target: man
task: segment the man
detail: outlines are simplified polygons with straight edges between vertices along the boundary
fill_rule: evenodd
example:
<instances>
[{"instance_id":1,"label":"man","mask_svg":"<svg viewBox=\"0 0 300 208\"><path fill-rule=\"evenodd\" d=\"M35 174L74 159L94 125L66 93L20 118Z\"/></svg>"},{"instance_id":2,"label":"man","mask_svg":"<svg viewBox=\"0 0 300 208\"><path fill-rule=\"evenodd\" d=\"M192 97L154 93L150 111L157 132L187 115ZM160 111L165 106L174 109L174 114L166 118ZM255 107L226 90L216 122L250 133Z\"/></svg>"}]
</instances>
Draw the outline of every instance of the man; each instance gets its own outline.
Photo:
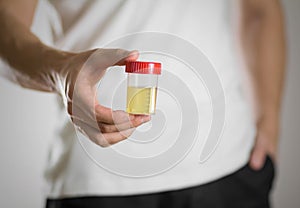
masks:
<instances>
[{"instance_id":1,"label":"man","mask_svg":"<svg viewBox=\"0 0 300 208\"><path fill-rule=\"evenodd\" d=\"M146 2L130 1L79 1L75 3L66 1L38 2L34 0L18 1L1 0L0 24L2 29L0 55L13 68L5 73L23 87L61 94L71 118L76 126L95 143L103 147L118 143L129 137L138 126L150 120L150 116L137 116L129 115L122 111L114 111L101 105L94 97L96 92L95 85L104 75L105 69L113 65L123 65L127 61L136 60L139 52L120 49L111 49L87 50L95 47L102 41L110 41L120 36L135 32L152 31L171 33L187 39L203 50L216 66L223 84L227 101L227 121L222 140L212 158L201 166L186 159L170 171L152 177L139 179L129 178L111 174L94 166L74 141L74 137L60 147L64 151L56 156L57 160L50 160L46 178L50 184L47 207L228 207L269 207L268 197L273 177L272 161L276 161L276 154L280 104L285 60L284 49L283 19L279 2L275 0L241 0L235 2L238 12L240 48L248 78L248 94L252 103L254 116L251 116L244 97L240 95L241 78L237 79L236 70L243 67L237 67L228 15L229 1L150 1ZM63 33L55 37L65 50L49 47L39 40L30 30L36 6L42 5L62 18ZM91 67L84 65L94 53L98 54ZM190 160L197 156L197 150L192 148ZM95 119L98 125L94 127ZM78 114L73 113L75 108Z\"/></svg>"}]
</instances>

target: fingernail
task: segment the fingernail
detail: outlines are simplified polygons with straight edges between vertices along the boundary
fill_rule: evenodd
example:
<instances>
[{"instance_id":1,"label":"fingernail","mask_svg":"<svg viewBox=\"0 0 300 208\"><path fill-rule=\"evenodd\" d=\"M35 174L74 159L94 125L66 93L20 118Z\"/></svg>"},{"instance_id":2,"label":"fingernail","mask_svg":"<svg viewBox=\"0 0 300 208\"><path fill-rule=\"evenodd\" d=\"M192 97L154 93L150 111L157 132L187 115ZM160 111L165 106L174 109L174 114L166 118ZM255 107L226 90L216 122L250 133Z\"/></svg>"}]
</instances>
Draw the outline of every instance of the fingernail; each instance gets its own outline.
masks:
<instances>
[{"instance_id":1,"label":"fingernail","mask_svg":"<svg viewBox=\"0 0 300 208\"><path fill-rule=\"evenodd\" d=\"M151 116L149 114L145 119L148 121L152 120L151 119Z\"/></svg>"},{"instance_id":2,"label":"fingernail","mask_svg":"<svg viewBox=\"0 0 300 208\"><path fill-rule=\"evenodd\" d=\"M141 116L139 119L141 120L139 121L143 123L145 121L144 117Z\"/></svg>"},{"instance_id":3,"label":"fingernail","mask_svg":"<svg viewBox=\"0 0 300 208\"><path fill-rule=\"evenodd\" d=\"M139 53L139 51L137 50L133 50L128 53L131 55L138 55Z\"/></svg>"},{"instance_id":4,"label":"fingernail","mask_svg":"<svg viewBox=\"0 0 300 208\"><path fill-rule=\"evenodd\" d=\"M150 121L151 117L149 116L143 116L142 118L141 116L141 121L144 122Z\"/></svg>"},{"instance_id":5,"label":"fingernail","mask_svg":"<svg viewBox=\"0 0 300 208\"><path fill-rule=\"evenodd\" d=\"M139 54L140 53L136 50L132 50L134 51L130 51L128 54L128 57L126 57L130 60L134 58L135 60L135 56L136 58Z\"/></svg>"}]
</instances>

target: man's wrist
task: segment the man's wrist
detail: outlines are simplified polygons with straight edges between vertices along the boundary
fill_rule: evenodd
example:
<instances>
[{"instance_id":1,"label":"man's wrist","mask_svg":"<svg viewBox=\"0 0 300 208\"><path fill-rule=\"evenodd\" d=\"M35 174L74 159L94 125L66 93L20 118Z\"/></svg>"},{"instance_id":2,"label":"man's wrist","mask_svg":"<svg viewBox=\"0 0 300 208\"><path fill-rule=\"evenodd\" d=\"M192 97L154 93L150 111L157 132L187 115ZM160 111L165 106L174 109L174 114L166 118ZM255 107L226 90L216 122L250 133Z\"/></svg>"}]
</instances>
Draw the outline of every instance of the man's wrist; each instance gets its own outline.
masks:
<instances>
[{"instance_id":1,"label":"man's wrist","mask_svg":"<svg viewBox=\"0 0 300 208\"><path fill-rule=\"evenodd\" d=\"M280 106L269 106L261 108L261 112L258 114L257 121L270 122L274 121L274 122L279 120L280 114Z\"/></svg>"},{"instance_id":2,"label":"man's wrist","mask_svg":"<svg viewBox=\"0 0 300 208\"><path fill-rule=\"evenodd\" d=\"M57 89L60 88L62 83L64 79L65 80L66 73L65 69L70 59L74 54L73 53L57 50L53 48L45 46L42 50L42 57L43 62L41 70L38 72L40 77L44 77L46 78L44 81L46 85L50 86L52 90L50 91L55 92L61 92L61 89Z\"/></svg>"},{"instance_id":3,"label":"man's wrist","mask_svg":"<svg viewBox=\"0 0 300 208\"><path fill-rule=\"evenodd\" d=\"M277 140L279 129L280 118L279 111L268 111L263 114L257 119L256 123L258 131L264 132L264 134L266 134L268 138Z\"/></svg>"},{"instance_id":4,"label":"man's wrist","mask_svg":"<svg viewBox=\"0 0 300 208\"><path fill-rule=\"evenodd\" d=\"M66 65L70 59L74 54L74 53L57 50L53 48L49 47L46 46L43 50L43 54L42 57L45 62L44 63L44 72L47 73L56 73L62 76L63 76L64 72L63 70Z\"/></svg>"}]
</instances>

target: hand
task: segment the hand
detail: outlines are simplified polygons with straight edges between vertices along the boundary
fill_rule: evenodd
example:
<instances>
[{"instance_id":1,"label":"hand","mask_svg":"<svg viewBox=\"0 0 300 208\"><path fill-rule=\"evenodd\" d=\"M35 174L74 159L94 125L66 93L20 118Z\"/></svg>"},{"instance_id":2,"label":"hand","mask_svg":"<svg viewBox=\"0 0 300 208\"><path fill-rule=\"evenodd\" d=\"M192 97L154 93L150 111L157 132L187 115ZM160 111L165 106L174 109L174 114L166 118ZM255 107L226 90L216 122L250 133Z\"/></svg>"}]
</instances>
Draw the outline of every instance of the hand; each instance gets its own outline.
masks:
<instances>
[{"instance_id":1,"label":"hand","mask_svg":"<svg viewBox=\"0 0 300 208\"><path fill-rule=\"evenodd\" d=\"M150 116L142 115L132 115L120 110L115 111L99 104L96 98L96 94L97 84L104 74L108 67L118 65L124 65L126 61L135 60L138 58L138 52L134 51L130 52L125 50L117 49L98 49L76 54L70 54L64 63L59 75L64 78L62 80L63 85L61 92L65 98L65 102L67 106L68 112L73 122L79 130L91 139L95 143L103 147L105 147L119 142L127 138L132 134L136 127L150 120Z\"/></svg>"},{"instance_id":2,"label":"hand","mask_svg":"<svg viewBox=\"0 0 300 208\"><path fill-rule=\"evenodd\" d=\"M249 162L252 169L256 170L260 170L263 166L265 164L266 156L269 156L275 163L277 159L278 134L278 119L263 119L258 123L257 128L257 133L254 147L251 154L250 158L250 162Z\"/></svg>"}]
</instances>

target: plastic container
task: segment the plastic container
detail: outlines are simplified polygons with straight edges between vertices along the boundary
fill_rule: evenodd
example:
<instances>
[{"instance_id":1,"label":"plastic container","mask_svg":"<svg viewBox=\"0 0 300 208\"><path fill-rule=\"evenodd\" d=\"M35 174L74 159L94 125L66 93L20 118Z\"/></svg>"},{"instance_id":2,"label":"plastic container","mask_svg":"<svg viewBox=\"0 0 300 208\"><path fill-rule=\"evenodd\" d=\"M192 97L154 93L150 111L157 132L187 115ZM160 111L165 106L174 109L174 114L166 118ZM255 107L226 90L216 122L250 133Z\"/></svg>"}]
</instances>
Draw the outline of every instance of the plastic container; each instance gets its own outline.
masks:
<instances>
[{"instance_id":1,"label":"plastic container","mask_svg":"<svg viewBox=\"0 0 300 208\"><path fill-rule=\"evenodd\" d=\"M127 102L126 111L131 114L143 114L145 115L154 114L156 109L156 100L157 94L158 78L161 73L161 63L153 62L147 62L135 61L133 62L127 62L125 71L128 73L127 84Z\"/></svg>"}]
</instances>

